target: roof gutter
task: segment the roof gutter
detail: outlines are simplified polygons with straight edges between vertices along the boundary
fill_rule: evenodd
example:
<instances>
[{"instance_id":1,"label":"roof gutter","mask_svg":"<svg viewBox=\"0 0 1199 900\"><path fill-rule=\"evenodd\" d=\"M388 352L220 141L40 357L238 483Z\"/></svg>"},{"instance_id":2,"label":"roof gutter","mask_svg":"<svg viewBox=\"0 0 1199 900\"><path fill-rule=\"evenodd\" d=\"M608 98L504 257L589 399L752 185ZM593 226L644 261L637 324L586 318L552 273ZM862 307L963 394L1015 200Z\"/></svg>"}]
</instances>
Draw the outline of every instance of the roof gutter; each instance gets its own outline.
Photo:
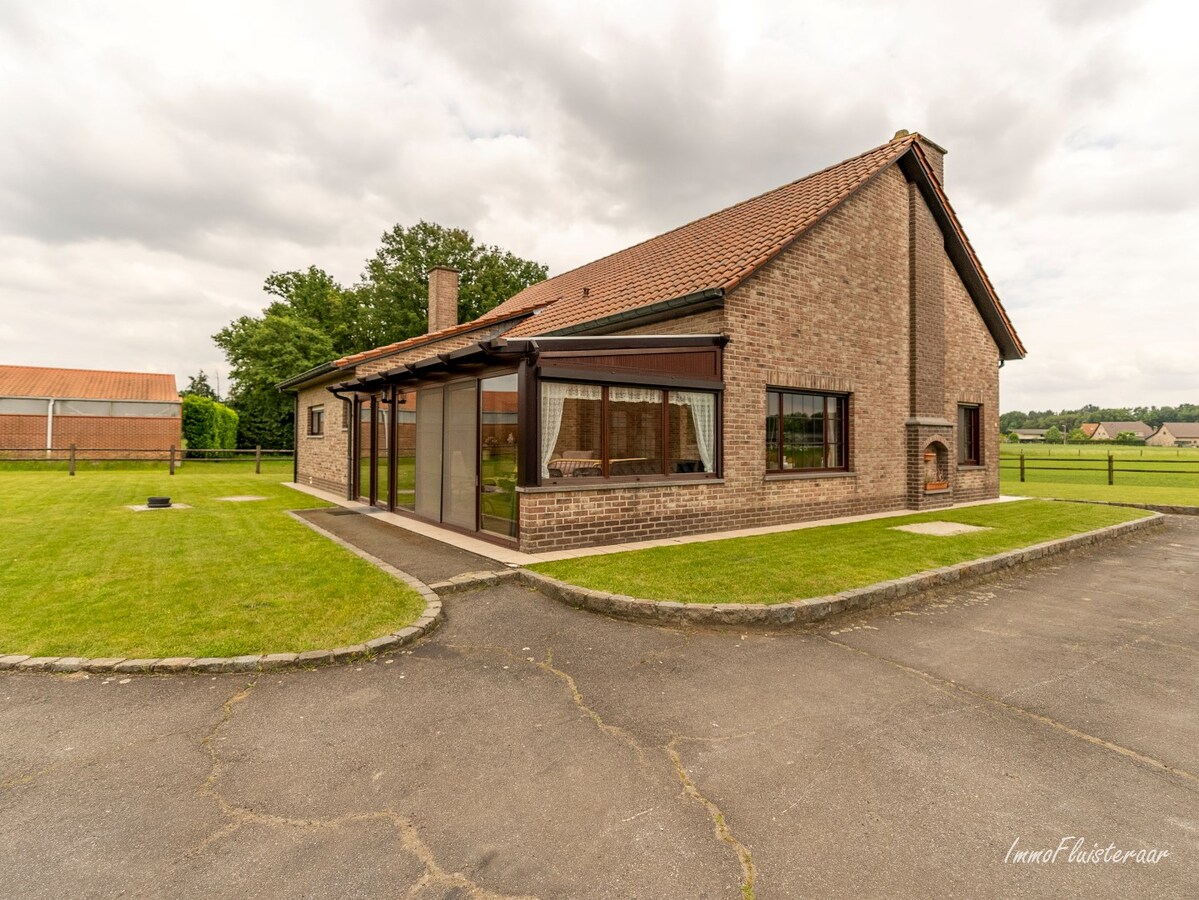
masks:
<instances>
[{"instance_id":1,"label":"roof gutter","mask_svg":"<svg viewBox=\"0 0 1199 900\"><path fill-rule=\"evenodd\" d=\"M335 362L331 361L319 365L299 374L275 384L276 390L283 391L294 389L308 381L337 371L341 368Z\"/></svg>"},{"instance_id":2,"label":"roof gutter","mask_svg":"<svg viewBox=\"0 0 1199 900\"><path fill-rule=\"evenodd\" d=\"M650 324L654 322L676 317L683 310L692 313L723 307L725 288L716 287L703 290L595 319L546 332L546 336L564 336L576 334L600 334L629 327L633 323Z\"/></svg>"}]
</instances>

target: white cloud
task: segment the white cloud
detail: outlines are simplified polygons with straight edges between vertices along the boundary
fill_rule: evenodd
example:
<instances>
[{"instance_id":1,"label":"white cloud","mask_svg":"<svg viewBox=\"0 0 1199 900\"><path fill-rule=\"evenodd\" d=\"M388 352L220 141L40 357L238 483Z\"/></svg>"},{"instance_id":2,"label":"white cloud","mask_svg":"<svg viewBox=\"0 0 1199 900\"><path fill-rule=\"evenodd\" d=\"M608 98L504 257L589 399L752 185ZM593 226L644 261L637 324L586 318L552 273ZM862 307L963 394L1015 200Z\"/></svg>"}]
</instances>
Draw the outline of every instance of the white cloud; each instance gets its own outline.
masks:
<instances>
[{"instance_id":1,"label":"white cloud","mask_svg":"<svg viewBox=\"0 0 1199 900\"><path fill-rule=\"evenodd\" d=\"M922 130L948 147L947 188L1031 353L1003 370L1004 408L1195 402L1199 383L1192 295L1199 224L1199 181L1188 174L1199 143L1199 73L1190 44L1195 14L1180 2L1063 1L991 6L924 0L907 3L614 2L589 5L531 2L500 4L214 2L192 5L135 2L101 6L49 1L0 5L0 94L6 137L0 146L0 356L10 362L168 370L181 376L224 365L209 336L231 319L263 306L262 280L270 271L320 265L343 281L354 281L385 228L423 218L471 229L478 237L563 270L883 142L899 127Z\"/></svg>"}]
</instances>

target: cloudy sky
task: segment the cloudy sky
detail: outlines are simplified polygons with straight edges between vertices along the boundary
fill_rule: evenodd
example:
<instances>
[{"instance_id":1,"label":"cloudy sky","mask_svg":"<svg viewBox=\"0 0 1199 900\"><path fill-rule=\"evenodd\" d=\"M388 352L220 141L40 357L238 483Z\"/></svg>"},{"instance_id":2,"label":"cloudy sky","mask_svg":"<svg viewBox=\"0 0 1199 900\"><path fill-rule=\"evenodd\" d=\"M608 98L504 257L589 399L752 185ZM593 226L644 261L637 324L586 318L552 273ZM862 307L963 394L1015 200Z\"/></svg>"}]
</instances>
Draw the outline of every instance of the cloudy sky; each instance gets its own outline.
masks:
<instances>
[{"instance_id":1,"label":"cloudy sky","mask_svg":"<svg viewBox=\"0 0 1199 900\"><path fill-rule=\"evenodd\" d=\"M0 362L195 373L226 370L210 336L229 320L263 307L262 280L272 271L319 265L347 284L355 281L385 228L424 219L458 226L559 272L884 142L899 128L922 131L945 146L948 192L1030 352L1003 372L1004 409L1199 402L1199 174L1199 67L1194 49L1195 14L1190 3L1117 0L974 2L513 2L91 2L5 0L0 8Z\"/></svg>"}]
</instances>

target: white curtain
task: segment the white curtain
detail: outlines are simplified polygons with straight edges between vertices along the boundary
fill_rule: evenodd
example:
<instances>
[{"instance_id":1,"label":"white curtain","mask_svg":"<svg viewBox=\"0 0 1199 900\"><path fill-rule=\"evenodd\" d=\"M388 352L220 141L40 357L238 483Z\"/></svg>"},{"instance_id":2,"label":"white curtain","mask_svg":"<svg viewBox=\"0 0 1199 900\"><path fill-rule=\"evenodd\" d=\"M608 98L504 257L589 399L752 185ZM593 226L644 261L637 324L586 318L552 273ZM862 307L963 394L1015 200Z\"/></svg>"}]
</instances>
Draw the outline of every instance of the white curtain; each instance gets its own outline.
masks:
<instances>
[{"instance_id":1,"label":"white curtain","mask_svg":"<svg viewBox=\"0 0 1199 900\"><path fill-rule=\"evenodd\" d=\"M614 387L609 387L609 402L641 403L662 404L662 391L655 389L651 389L631 387Z\"/></svg>"},{"instance_id":2,"label":"white curtain","mask_svg":"<svg viewBox=\"0 0 1199 900\"><path fill-rule=\"evenodd\" d=\"M569 399L599 402L602 397L602 389L598 386L557 382L543 381L541 385L541 414L540 419L541 477L550 477L548 463L553 458L561 426L565 401Z\"/></svg>"},{"instance_id":3,"label":"white curtain","mask_svg":"<svg viewBox=\"0 0 1199 900\"><path fill-rule=\"evenodd\" d=\"M713 455L715 408L715 394L698 392L670 391L670 403L688 407L694 429L697 447L705 472L713 472Z\"/></svg>"}]
</instances>

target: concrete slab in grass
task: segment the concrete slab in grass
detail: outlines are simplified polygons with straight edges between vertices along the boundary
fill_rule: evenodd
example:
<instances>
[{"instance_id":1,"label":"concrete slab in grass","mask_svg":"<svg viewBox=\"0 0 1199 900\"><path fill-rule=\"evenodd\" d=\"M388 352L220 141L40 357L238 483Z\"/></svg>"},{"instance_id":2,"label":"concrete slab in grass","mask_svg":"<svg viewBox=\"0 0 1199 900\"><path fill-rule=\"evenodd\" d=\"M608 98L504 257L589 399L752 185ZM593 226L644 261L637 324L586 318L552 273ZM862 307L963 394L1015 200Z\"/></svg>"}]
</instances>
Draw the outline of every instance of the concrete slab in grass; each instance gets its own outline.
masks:
<instances>
[{"instance_id":1,"label":"concrete slab in grass","mask_svg":"<svg viewBox=\"0 0 1199 900\"><path fill-rule=\"evenodd\" d=\"M897 530L915 534L937 536L955 536L963 534L992 530L988 528L947 521L932 521L892 527L888 530Z\"/></svg>"}]
</instances>

